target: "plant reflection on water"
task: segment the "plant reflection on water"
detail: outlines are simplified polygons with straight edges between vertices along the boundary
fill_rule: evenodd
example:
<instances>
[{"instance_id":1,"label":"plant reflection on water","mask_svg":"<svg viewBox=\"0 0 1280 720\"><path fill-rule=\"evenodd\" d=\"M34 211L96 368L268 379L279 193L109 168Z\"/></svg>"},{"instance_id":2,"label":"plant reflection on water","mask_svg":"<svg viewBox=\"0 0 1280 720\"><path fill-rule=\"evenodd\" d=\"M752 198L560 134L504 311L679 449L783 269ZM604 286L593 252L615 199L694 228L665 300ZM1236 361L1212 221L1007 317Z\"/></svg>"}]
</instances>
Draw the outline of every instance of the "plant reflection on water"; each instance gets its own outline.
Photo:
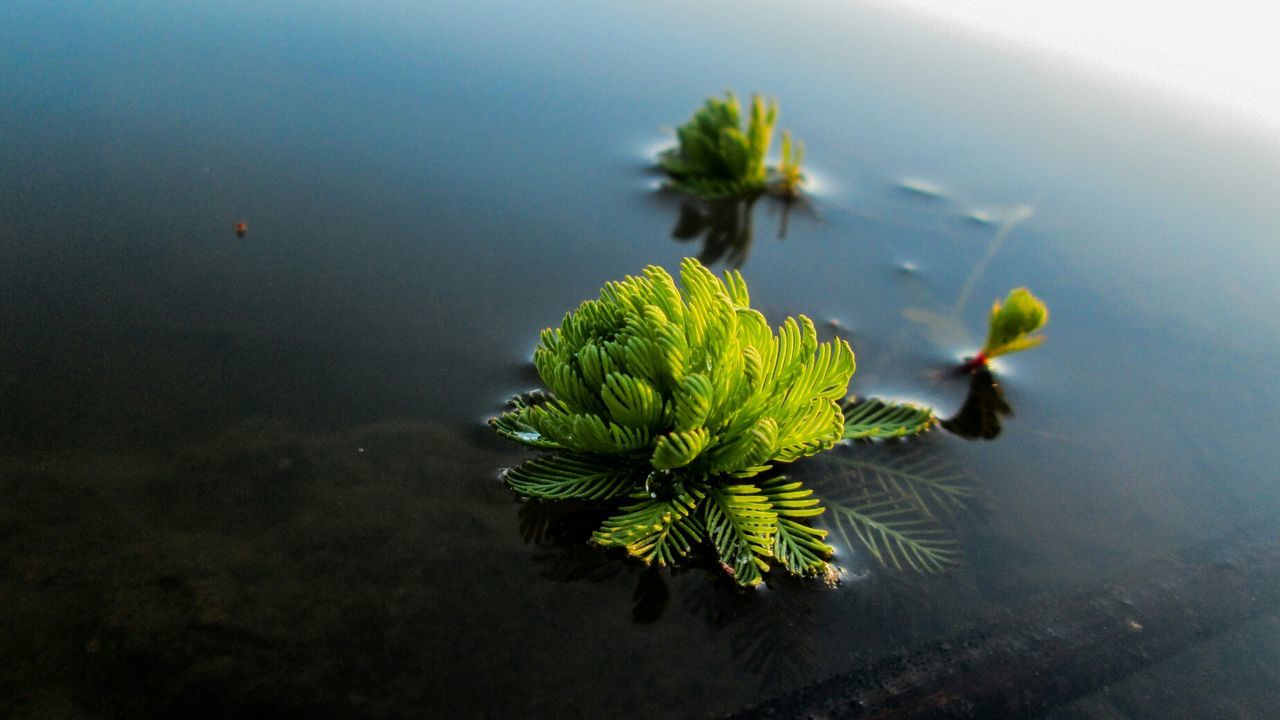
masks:
<instances>
[{"instance_id":1,"label":"plant reflection on water","mask_svg":"<svg viewBox=\"0 0 1280 720\"><path fill-rule=\"evenodd\" d=\"M701 238L702 248L697 257L705 266L723 262L727 268L741 268L746 261L752 245L753 208L759 196L735 198L722 198L711 200L688 198L681 203L677 222L672 231L672 238L684 243Z\"/></svg>"},{"instance_id":2,"label":"plant reflection on water","mask_svg":"<svg viewBox=\"0 0 1280 720\"><path fill-rule=\"evenodd\" d=\"M681 199L676 222L671 232L672 238L679 242L701 241L702 247L696 258L708 267L718 263L729 269L740 269L745 265L753 244L755 206L762 196L754 195L709 199L687 196ZM780 208L777 240L785 239L790 215L793 210L812 212L812 206L802 197L791 199L778 199L770 197L767 204Z\"/></svg>"}]
</instances>

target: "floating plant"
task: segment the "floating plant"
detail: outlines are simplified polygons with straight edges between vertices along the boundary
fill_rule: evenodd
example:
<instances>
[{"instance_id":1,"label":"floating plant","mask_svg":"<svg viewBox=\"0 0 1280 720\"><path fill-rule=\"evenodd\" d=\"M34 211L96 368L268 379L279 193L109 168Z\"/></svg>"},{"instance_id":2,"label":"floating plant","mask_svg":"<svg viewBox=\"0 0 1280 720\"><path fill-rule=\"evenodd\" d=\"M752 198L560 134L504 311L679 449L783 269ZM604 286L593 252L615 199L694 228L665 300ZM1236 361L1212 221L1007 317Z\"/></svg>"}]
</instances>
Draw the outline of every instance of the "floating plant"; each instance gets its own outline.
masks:
<instances>
[{"instance_id":1,"label":"floating plant","mask_svg":"<svg viewBox=\"0 0 1280 720\"><path fill-rule=\"evenodd\" d=\"M545 500L623 501L590 538L597 545L620 548L647 563L675 564L699 547L708 547L739 584L756 585L773 566L798 575L826 574L833 550L823 540L827 534L809 523L825 509L802 482L761 473L780 463L787 463L828 450L847 436L849 426L840 404L855 369L854 353L843 339L820 343L808 317L787 318L775 335L762 314L750 308L747 285L738 271L726 271L723 282L693 258L681 262L681 288L664 269L651 266L640 276L607 283L596 300L585 301L556 328L544 330L534 356L535 367L549 390L513 398L510 410L490 422L498 433L533 448L551 452L504 472L504 480L523 496ZM876 414L857 415L864 436L909 434L929 427L914 407L906 416L886 405Z\"/></svg>"},{"instance_id":2,"label":"floating plant","mask_svg":"<svg viewBox=\"0 0 1280 720\"><path fill-rule=\"evenodd\" d=\"M803 157L803 143L793 142L789 131L783 131L781 145L781 159L779 165L774 172L775 179L771 186L771 192L784 200L795 200L799 198L805 177L801 169Z\"/></svg>"},{"instance_id":3,"label":"floating plant","mask_svg":"<svg viewBox=\"0 0 1280 720\"><path fill-rule=\"evenodd\" d=\"M661 154L659 160L661 167L668 175L674 188L707 199L758 195L770 189L770 174L775 176L774 187L782 197L797 197L804 177L800 170L802 149L798 143L793 146L789 133L784 133L782 165L773 170L765 165L771 143L778 112L777 102L771 100L767 102L758 95L753 96L747 125L743 128L740 103L731 91L723 98L709 98L687 123L677 129L678 146Z\"/></svg>"},{"instance_id":4,"label":"floating plant","mask_svg":"<svg viewBox=\"0 0 1280 720\"><path fill-rule=\"evenodd\" d=\"M978 355L968 360L965 367L972 369L984 367L995 357L1034 348L1044 341L1044 335L1032 335L1044 326L1048 319L1047 306L1024 287L1012 290L1003 302L996 300L989 316L989 328L986 342Z\"/></svg>"}]
</instances>

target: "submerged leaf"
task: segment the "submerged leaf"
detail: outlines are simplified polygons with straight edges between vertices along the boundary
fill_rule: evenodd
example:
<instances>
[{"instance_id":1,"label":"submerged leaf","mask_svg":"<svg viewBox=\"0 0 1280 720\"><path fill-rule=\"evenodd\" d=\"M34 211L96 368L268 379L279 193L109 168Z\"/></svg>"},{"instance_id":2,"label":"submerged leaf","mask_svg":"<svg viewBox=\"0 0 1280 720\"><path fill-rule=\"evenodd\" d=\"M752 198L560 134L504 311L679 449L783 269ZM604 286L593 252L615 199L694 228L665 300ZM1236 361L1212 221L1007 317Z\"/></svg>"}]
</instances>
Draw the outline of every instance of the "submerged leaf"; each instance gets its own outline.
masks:
<instances>
[{"instance_id":1,"label":"submerged leaf","mask_svg":"<svg viewBox=\"0 0 1280 720\"><path fill-rule=\"evenodd\" d=\"M827 457L838 481L831 487L824 487L829 497L837 500L884 494L909 504L925 517L944 517L964 509L976 493L971 475L933 454L918 449L891 447L873 451L860 447L861 452L839 452Z\"/></svg>"},{"instance_id":2,"label":"submerged leaf","mask_svg":"<svg viewBox=\"0 0 1280 720\"><path fill-rule=\"evenodd\" d=\"M835 527L847 544L853 545L855 538L877 562L891 568L926 573L936 572L958 559L959 553L947 523L947 517L967 507L975 493L969 474L954 469L936 455L921 451L918 446L862 447L863 453L841 452L828 456L832 472L821 488Z\"/></svg>"},{"instance_id":3,"label":"submerged leaf","mask_svg":"<svg viewBox=\"0 0 1280 720\"><path fill-rule=\"evenodd\" d=\"M958 553L954 541L947 530L926 518L921 518L915 509L891 498L881 497L868 497L852 505L832 503L831 508L839 531L847 544L853 545L851 535L857 538L873 557L883 565L899 570L910 570L923 573L939 572L957 559Z\"/></svg>"}]
</instances>

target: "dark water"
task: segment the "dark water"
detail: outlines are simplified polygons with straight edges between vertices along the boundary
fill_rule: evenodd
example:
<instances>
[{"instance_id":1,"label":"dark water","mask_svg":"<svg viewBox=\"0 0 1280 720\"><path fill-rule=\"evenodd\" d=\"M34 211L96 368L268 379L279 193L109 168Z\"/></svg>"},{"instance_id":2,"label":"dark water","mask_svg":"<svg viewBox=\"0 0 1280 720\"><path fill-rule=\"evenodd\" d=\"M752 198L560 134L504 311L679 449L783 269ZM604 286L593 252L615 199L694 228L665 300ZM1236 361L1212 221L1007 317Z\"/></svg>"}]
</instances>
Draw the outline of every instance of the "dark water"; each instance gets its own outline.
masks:
<instances>
[{"instance_id":1,"label":"dark water","mask_svg":"<svg viewBox=\"0 0 1280 720\"><path fill-rule=\"evenodd\" d=\"M0 717L135 717L709 716L731 711L1046 593L1065 593L1280 510L1274 429L1280 294L1280 164L1273 149L1026 59L943 39L850 5L784 10L770 4L650 4L612 8L566 3L404 3L366 9L222 3L180 9L161 2L82 7L10 2L0 25L0 625ZM980 342L987 306L1014 285L1029 285L1053 310L1045 347L1002 364L1004 395L1015 412L994 442L970 442L938 430L919 445L928 458L962 473L978 496L952 527L964 559L947 574L923 577L881 570L858 545L839 545L846 581L834 591L785 583L744 597L699 570L654 576L538 529L548 524L497 483L497 471L525 457L483 427L505 398L537 384L527 362L538 332L610 279L701 251L698 241L672 242L680 201L653 191L652 154L705 97L728 88L769 92L782 102L781 125L804 141L816 187L811 207L788 216L766 199L751 207L754 237L743 267L755 301L772 319L804 311L859 353L853 391L959 409L967 386L938 372ZM1280 632L1269 619L1061 716L1262 717L1277 691ZM908 177L938 185L937 198L902 190ZM834 465L813 463L796 471L820 478ZM1180 683L1209 673L1230 685Z\"/></svg>"}]
</instances>

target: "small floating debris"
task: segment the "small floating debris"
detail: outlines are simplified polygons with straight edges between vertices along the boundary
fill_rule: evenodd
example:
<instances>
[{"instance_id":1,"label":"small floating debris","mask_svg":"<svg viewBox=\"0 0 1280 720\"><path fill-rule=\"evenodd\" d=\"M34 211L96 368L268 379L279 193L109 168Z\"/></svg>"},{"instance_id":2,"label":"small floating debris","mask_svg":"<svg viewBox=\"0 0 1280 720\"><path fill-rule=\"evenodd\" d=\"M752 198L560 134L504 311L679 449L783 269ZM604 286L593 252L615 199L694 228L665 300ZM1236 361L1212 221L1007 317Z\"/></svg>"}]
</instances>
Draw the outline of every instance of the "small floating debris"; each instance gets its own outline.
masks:
<instances>
[{"instance_id":1,"label":"small floating debris","mask_svg":"<svg viewBox=\"0 0 1280 720\"><path fill-rule=\"evenodd\" d=\"M915 178L904 178L898 182L897 187L904 192L924 198L933 199L941 199L944 194L942 187L929 181Z\"/></svg>"},{"instance_id":2,"label":"small floating debris","mask_svg":"<svg viewBox=\"0 0 1280 720\"><path fill-rule=\"evenodd\" d=\"M838 568L834 565L828 564L826 570L820 574L820 577L827 588L834 589L839 586L843 570Z\"/></svg>"},{"instance_id":3,"label":"small floating debris","mask_svg":"<svg viewBox=\"0 0 1280 720\"><path fill-rule=\"evenodd\" d=\"M238 238L242 238L246 235L248 227L246 222L237 222L234 227L235 234Z\"/></svg>"},{"instance_id":4,"label":"small floating debris","mask_svg":"<svg viewBox=\"0 0 1280 720\"><path fill-rule=\"evenodd\" d=\"M993 225L1000 221L1000 216L987 210L976 209L970 211L965 215L965 219L976 224L985 225Z\"/></svg>"},{"instance_id":5,"label":"small floating debris","mask_svg":"<svg viewBox=\"0 0 1280 720\"><path fill-rule=\"evenodd\" d=\"M918 268L917 264L911 261L903 261L898 266L898 271L903 274L912 275L918 272Z\"/></svg>"}]
</instances>

